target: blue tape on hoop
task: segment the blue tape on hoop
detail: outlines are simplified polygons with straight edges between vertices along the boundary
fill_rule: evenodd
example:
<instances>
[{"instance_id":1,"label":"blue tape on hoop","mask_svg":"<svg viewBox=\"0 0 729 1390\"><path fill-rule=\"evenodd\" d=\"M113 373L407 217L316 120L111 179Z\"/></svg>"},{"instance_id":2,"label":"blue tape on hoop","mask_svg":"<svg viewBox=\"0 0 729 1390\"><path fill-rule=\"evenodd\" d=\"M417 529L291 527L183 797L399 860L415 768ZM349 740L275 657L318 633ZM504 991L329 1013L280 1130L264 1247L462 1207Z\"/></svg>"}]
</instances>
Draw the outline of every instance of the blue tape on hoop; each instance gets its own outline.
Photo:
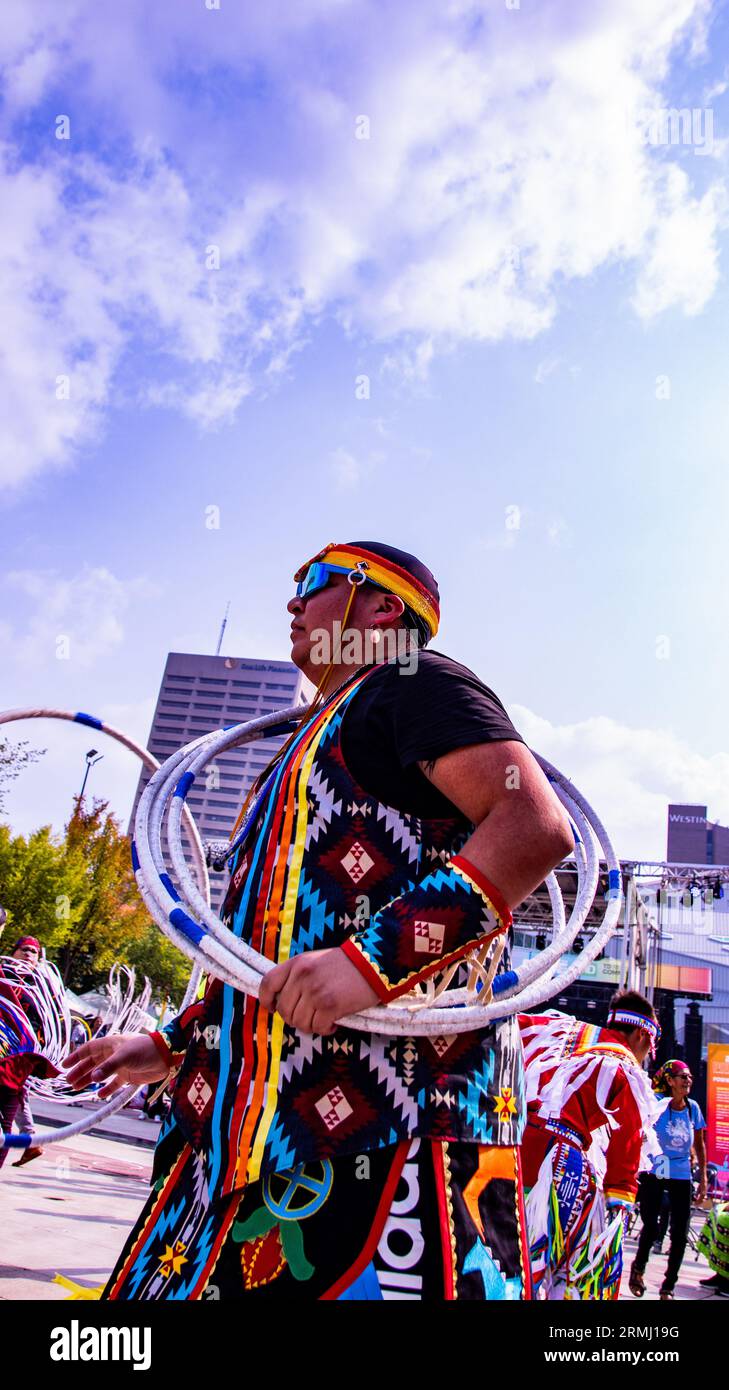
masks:
<instances>
[{"instance_id":1,"label":"blue tape on hoop","mask_svg":"<svg viewBox=\"0 0 729 1390\"><path fill-rule=\"evenodd\" d=\"M620 896L622 890L620 870L614 869L609 871L608 880L608 890L605 896L607 900L614 899Z\"/></svg>"},{"instance_id":2,"label":"blue tape on hoop","mask_svg":"<svg viewBox=\"0 0 729 1390\"><path fill-rule=\"evenodd\" d=\"M206 934L203 928L202 928L180 908L175 908L169 915L169 922L196 944L199 944L204 938Z\"/></svg>"},{"instance_id":3,"label":"blue tape on hoop","mask_svg":"<svg viewBox=\"0 0 729 1390\"><path fill-rule=\"evenodd\" d=\"M99 731L104 731L104 727L102 721L93 716L83 712L77 712L74 716L74 721L93 728Z\"/></svg>"},{"instance_id":4,"label":"blue tape on hoop","mask_svg":"<svg viewBox=\"0 0 729 1390\"><path fill-rule=\"evenodd\" d=\"M5 1133L4 1139L2 1147L9 1148L28 1148L34 1143L34 1136L30 1134L9 1134Z\"/></svg>"},{"instance_id":5,"label":"blue tape on hoop","mask_svg":"<svg viewBox=\"0 0 729 1390\"><path fill-rule=\"evenodd\" d=\"M498 995L513 986L518 984L519 980L517 972L510 970L497 975L492 982L492 990L494 995Z\"/></svg>"},{"instance_id":6,"label":"blue tape on hoop","mask_svg":"<svg viewBox=\"0 0 729 1390\"><path fill-rule=\"evenodd\" d=\"M136 842L132 838L131 847L131 860L134 873L136 874L140 867L140 862L136 846Z\"/></svg>"},{"instance_id":7,"label":"blue tape on hoop","mask_svg":"<svg viewBox=\"0 0 729 1390\"><path fill-rule=\"evenodd\" d=\"M190 787L195 781L195 772L186 772L179 780L174 792L174 796L184 799Z\"/></svg>"},{"instance_id":8,"label":"blue tape on hoop","mask_svg":"<svg viewBox=\"0 0 729 1390\"><path fill-rule=\"evenodd\" d=\"M166 873L160 873L160 880L170 895L175 901L180 902L181 900L180 896L177 892L168 874Z\"/></svg>"}]
</instances>

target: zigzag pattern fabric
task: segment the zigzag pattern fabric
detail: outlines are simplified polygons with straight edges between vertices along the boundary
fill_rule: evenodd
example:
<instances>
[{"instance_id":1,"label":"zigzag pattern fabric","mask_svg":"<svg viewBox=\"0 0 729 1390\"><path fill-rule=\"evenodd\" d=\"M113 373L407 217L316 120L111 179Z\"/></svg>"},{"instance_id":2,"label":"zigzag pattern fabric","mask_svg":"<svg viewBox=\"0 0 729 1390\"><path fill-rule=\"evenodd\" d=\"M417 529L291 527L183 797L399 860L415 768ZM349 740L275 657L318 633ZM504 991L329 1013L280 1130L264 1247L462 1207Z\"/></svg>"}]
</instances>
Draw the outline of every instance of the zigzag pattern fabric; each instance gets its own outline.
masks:
<instances>
[{"instance_id":1,"label":"zigzag pattern fabric","mask_svg":"<svg viewBox=\"0 0 729 1390\"><path fill-rule=\"evenodd\" d=\"M339 1027L328 1037L302 1034L240 992L212 980L204 996L162 1031L174 1053L185 1054L173 1089L173 1116L189 1143L201 1154L211 1195L227 1194L268 1173L315 1160L371 1151L417 1137L513 1146L520 1141L524 1108L522 1067L516 1020L459 1035L425 1038L368 1035ZM354 940L386 906L435 874L459 904L455 931L462 946L482 926L491 932L497 924L480 893L452 887L449 865L471 830L464 817L423 820L382 804L355 781L343 760L340 737L346 710L373 668L358 674L304 725L284 756L258 814L232 864L231 884L222 914L233 932L272 961ZM498 969L509 968L506 952Z\"/></svg>"},{"instance_id":2,"label":"zigzag pattern fabric","mask_svg":"<svg viewBox=\"0 0 729 1390\"><path fill-rule=\"evenodd\" d=\"M366 929L345 943L343 948L384 1002L397 997L508 929L512 922L511 912L499 893L464 856L455 856L442 868L435 869L410 891L403 894L374 916Z\"/></svg>"}]
</instances>

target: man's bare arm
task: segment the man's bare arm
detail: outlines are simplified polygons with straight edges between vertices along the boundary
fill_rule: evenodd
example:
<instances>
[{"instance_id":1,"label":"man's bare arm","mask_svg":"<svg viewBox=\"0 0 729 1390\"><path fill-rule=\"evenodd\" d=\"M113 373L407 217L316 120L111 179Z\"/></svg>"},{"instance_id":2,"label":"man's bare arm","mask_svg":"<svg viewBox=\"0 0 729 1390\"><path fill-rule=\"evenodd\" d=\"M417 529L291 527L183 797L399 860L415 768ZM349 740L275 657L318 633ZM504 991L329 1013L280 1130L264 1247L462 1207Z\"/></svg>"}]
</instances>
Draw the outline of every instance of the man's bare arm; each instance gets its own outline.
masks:
<instances>
[{"instance_id":1,"label":"man's bare arm","mask_svg":"<svg viewBox=\"0 0 729 1390\"><path fill-rule=\"evenodd\" d=\"M568 818L532 755L517 741L506 741L460 749L423 768L429 778L477 827L460 852L498 889L511 908L519 904L574 847ZM288 1023L304 1032L331 1033L337 1019L377 1003L378 996L342 948L305 952L274 967L262 982L259 999L266 1009L276 1009Z\"/></svg>"},{"instance_id":2,"label":"man's bare arm","mask_svg":"<svg viewBox=\"0 0 729 1390\"><path fill-rule=\"evenodd\" d=\"M467 746L444 755L434 762L417 764L428 778L476 827L461 851L499 890L512 908L518 905L575 846L568 816L532 754L522 743L512 740Z\"/></svg>"}]
</instances>

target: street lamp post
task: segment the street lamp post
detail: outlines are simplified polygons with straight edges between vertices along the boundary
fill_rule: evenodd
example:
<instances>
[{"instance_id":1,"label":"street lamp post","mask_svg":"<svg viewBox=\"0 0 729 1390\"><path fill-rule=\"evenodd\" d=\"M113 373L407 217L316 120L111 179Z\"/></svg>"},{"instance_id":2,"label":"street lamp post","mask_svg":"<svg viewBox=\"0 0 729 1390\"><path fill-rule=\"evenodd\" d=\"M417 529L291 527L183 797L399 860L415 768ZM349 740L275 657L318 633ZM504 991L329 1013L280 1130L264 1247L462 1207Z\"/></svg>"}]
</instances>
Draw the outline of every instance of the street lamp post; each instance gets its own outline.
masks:
<instances>
[{"instance_id":1,"label":"street lamp post","mask_svg":"<svg viewBox=\"0 0 729 1390\"><path fill-rule=\"evenodd\" d=\"M79 804L83 799L86 785L91 767L103 758L104 755L99 753L97 749L91 749L85 754L86 768L83 780L79 800Z\"/></svg>"}]
</instances>

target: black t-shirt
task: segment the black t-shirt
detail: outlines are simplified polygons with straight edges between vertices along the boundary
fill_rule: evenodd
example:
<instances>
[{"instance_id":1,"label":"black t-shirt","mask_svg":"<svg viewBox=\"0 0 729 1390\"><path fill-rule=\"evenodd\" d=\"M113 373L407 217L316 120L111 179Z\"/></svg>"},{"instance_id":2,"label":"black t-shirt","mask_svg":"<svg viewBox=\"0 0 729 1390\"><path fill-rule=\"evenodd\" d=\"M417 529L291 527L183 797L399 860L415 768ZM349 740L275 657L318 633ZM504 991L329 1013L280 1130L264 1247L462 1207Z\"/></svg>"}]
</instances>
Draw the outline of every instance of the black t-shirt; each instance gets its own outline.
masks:
<instances>
[{"instance_id":1,"label":"black t-shirt","mask_svg":"<svg viewBox=\"0 0 729 1390\"><path fill-rule=\"evenodd\" d=\"M348 706L343 719L341 738L343 756L351 773L364 789L380 801L412 815L428 818L449 817L459 813L453 805L429 780L416 764L420 761L428 761L465 746L500 740L524 741L514 727L497 695L466 667L435 650L421 650L413 673L395 663L381 665L375 674L369 676Z\"/></svg>"}]
</instances>

